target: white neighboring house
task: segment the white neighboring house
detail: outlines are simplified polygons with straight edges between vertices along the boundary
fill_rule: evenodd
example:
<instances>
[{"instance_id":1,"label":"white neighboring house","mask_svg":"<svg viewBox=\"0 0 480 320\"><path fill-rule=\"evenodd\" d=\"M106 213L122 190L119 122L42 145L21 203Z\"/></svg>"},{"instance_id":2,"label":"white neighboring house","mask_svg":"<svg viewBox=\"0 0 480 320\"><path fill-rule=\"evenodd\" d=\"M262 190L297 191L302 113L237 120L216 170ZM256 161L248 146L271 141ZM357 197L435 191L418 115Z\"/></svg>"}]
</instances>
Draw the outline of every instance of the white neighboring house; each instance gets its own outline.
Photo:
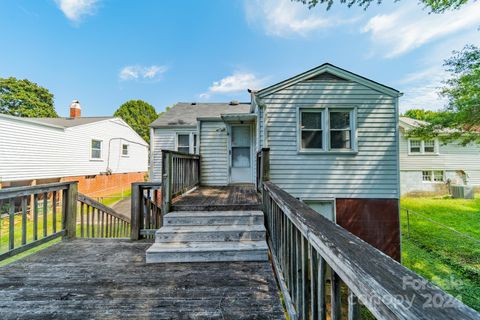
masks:
<instances>
[{"instance_id":1,"label":"white neighboring house","mask_svg":"<svg viewBox=\"0 0 480 320\"><path fill-rule=\"evenodd\" d=\"M145 174L148 170L148 144L126 123L122 119L113 117L81 117L79 101L74 101L71 106L69 118L23 118L0 114L0 187L23 186L62 181L79 181L79 191L92 195L103 195L118 191L128 187L131 182L143 181Z\"/></svg>"},{"instance_id":2,"label":"white neighboring house","mask_svg":"<svg viewBox=\"0 0 480 320\"><path fill-rule=\"evenodd\" d=\"M463 146L457 143L453 143L443 144L437 139L427 141L418 139L407 139L405 135L406 131L426 123L425 122L405 117L400 117L399 121L400 131L400 157L401 193L402 195L425 192L444 193L447 191L447 183L448 181L455 185L463 185L480 186L480 146L473 144Z\"/></svg>"}]
</instances>

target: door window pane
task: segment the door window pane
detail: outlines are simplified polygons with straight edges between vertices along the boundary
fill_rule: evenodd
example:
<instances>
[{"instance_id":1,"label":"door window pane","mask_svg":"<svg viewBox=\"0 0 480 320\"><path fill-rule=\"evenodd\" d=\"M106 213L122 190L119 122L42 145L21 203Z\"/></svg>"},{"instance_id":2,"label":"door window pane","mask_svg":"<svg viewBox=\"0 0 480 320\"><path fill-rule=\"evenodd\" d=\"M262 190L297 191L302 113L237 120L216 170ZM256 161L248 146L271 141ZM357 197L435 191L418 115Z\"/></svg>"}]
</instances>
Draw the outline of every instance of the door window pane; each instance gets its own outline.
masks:
<instances>
[{"instance_id":1,"label":"door window pane","mask_svg":"<svg viewBox=\"0 0 480 320\"><path fill-rule=\"evenodd\" d=\"M302 148L304 149L309 148L322 149L323 147L323 142L322 144L323 138L322 131L302 131Z\"/></svg>"},{"instance_id":2,"label":"door window pane","mask_svg":"<svg viewBox=\"0 0 480 320\"><path fill-rule=\"evenodd\" d=\"M250 147L235 147L233 148L232 149L232 167L239 168L246 168L250 167Z\"/></svg>"},{"instance_id":3,"label":"door window pane","mask_svg":"<svg viewBox=\"0 0 480 320\"><path fill-rule=\"evenodd\" d=\"M250 127L248 126L233 126L232 129L232 146L250 146Z\"/></svg>"}]
</instances>

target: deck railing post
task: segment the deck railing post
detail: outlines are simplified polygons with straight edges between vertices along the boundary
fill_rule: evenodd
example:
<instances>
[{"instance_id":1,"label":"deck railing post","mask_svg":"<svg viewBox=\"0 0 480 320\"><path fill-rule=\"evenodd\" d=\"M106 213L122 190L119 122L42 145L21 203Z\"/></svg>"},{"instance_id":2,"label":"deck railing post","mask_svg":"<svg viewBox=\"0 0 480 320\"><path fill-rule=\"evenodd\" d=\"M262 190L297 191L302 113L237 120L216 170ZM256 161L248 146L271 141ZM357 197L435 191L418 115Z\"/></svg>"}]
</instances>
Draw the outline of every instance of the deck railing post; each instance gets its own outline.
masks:
<instances>
[{"instance_id":1,"label":"deck railing post","mask_svg":"<svg viewBox=\"0 0 480 320\"><path fill-rule=\"evenodd\" d=\"M132 183L131 204L131 231L130 236L131 240L140 240L141 218L141 205L142 207L141 198L141 187L139 183Z\"/></svg>"},{"instance_id":2,"label":"deck railing post","mask_svg":"<svg viewBox=\"0 0 480 320\"><path fill-rule=\"evenodd\" d=\"M172 154L167 151L162 151L162 156L163 164L162 169L163 173L162 178L162 210L165 215L170 211L172 196L172 185L173 161Z\"/></svg>"},{"instance_id":3,"label":"deck railing post","mask_svg":"<svg viewBox=\"0 0 480 320\"><path fill-rule=\"evenodd\" d=\"M65 229L65 237L71 239L76 237L76 220L77 208L78 186L78 182L73 182L69 184L66 194L67 197L65 206L66 204L65 216L63 217L64 221Z\"/></svg>"},{"instance_id":4,"label":"deck railing post","mask_svg":"<svg viewBox=\"0 0 480 320\"><path fill-rule=\"evenodd\" d=\"M269 175L270 167L270 156L269 154L270 148L262 148L262 182L271 180L270 179Z\"/></svg>"}]
</instances>

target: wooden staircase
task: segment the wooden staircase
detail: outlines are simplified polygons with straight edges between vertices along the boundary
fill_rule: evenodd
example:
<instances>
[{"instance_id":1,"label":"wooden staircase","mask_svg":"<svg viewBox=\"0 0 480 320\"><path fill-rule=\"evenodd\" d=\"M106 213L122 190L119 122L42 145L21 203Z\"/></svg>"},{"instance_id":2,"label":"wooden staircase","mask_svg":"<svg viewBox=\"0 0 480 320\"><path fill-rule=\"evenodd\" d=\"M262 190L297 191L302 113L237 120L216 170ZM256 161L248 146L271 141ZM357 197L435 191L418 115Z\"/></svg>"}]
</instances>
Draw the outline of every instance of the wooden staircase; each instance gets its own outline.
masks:
<instances>
[{"instance_id":1,"label":"wooden staircase","mask_svg":"<svg viewBox=\"0 0 480 320\"><path fill-rule=\"evenodd\" d=\"M177 262L216 262L239 261L268 261L268 249L265 238L264 216L262 211L173 211L163 217L163 226L156 233L155 242L146 252L146 263Z\"/></svg>"}]
</instances>

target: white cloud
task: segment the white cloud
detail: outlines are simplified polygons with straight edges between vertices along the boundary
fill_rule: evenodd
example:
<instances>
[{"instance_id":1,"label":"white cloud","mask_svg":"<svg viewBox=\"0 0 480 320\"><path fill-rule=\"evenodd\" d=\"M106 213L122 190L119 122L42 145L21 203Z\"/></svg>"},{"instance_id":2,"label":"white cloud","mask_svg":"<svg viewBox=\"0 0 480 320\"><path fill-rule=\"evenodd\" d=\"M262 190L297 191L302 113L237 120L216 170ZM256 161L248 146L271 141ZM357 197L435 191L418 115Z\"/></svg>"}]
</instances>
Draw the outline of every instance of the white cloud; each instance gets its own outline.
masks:
<instances>
[{"instance_id":1,"label":"white cloud","mask_svg":"<svg viewBox=\"0 0 480 320\"><path fill-rule=\"evenodd\" d=\"M265 85L267 78L258 78L255 74L246 72L236 72L218 81L214 81L208 89L208 91L200 94L198 98L204 99L208 99L214 94L225 94L245 92L249 89L253 89L254 90L259 89Z\"/></svg>"},{"instance_id":2,"label":"white cloud","mask_svg":"<svg viewBox=\"0 0 480 320\"><path fill-rule=\"evenodd\" d=\"M88 15L92 15L95 13L99 0L55 0L56 4L68 19L74 22L79 22L84 16Z\"/></svg>"},{"instance_id":3,"label":"white cloud","mask_svg":"<svg viewBox=\"0 0 480 320\"><path fill-rule=\"evenodd\" d=\"M411 2L399 8L398 7L394 13L377 15L370 19L361 31L366 33L370 33L372 41L384 54L388 58L399 56L430 42L468 29L476 28L480 23L480 2L473 2L464 6L460 9L451 11L441 14L430 14L415 2Z\"/></svg>"},{"instance_id":4,"label":"white cloud","mask_svg":"<svg viewBox=\"0 0 480 320\"><path fill-rule=\"evenodd\" d=\"M293 35L300 35L305 36L314 31L323 29L340 24L351 23L357 19L341 19L334 16L332 12L316 10L309 10L307 5L289 0L247 0L245 3L245 11L247 20L251 25L255 25L259 24L265 31L269 35L273 36L286 37Z\"/></svg>"},{"instance_id":5,"label":"white cloud","mask_svg":"<svg viewBox=\"0 0 480 320\"><path fill-rule=\"evenodd\" d=\"M119 74L119 78L122 80L138 80L143 79L150 80L158 78L162 74L166 72L168 68L165 66L160 66L156 65L148 66L132 65L130 66L126 66L122 68Z\"/></svg>"}]
</instances>

